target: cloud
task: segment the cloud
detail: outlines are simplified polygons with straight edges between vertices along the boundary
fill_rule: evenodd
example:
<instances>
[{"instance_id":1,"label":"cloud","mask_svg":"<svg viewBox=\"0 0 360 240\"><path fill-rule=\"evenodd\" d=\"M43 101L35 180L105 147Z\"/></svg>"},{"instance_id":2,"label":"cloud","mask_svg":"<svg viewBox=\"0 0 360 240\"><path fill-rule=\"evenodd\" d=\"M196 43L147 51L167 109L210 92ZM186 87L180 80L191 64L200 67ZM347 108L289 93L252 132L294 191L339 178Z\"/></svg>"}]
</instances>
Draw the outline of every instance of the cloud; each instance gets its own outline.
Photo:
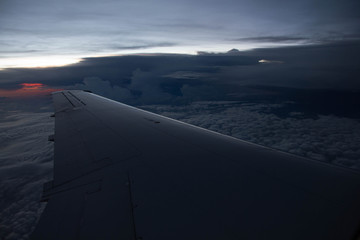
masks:
<instances>
[{"instance_id":1,"label":"cloud","mask_svg":"<svg viewBox=\"0 0 360 240\"><path fill-rule=\"evenodd\" d=\"M281 61L273 60L262 59L258 61L260 62L258 63L263 63L267 64L271 63L275 63L280 64L285 62Z\"/></svg>"},{"instance_id":2,"label":"cloud","mask_svg":"<svg viewBox=\"0 0 360 240\"><path fill-rule=\"evenodd\" d=\"M208 77L210 75L207 73L200 72L184 71L177 71L170 74L162 76L168 78L183 79L187 79L194 80L199 79L204 77Z\"/></svg>"},{"instance_id":3,"label":"cloud","mask_svg":"<svg viewBox=\"0 0 360 240\"><path fill-rule=\"evenodd\" d=\"M83 79L90 77L96 77L108 81L113 86L126 87L139 76L133 76L139 70L149 78L145 81L140 81L144 84L150 84L154 85L172 82L179 85L180 81L173 81L175 77L188 85L190 80L198 85L200 81L207 85L232 85L234 89L240 86L272 86L293 88L334 89L360 90L360 82L356 80L360 72L359 68L360 60L356 54L360 49L360 41L342 41L337 43L295 47L291 47L256 49L251 51L240 51L233 49L227 52L217 54L205 52L195 55L170 55L124 56L89 58L84 59L79 63L57 68L35 69L13 69L0 71L0 89L10 89L18 88L18 84L26 82L33 82L48 85L52 88L64 88L78 84L82 84ZM269 61L284 64L260 64L261 60ZM136 83L137 89L140 84Z\"/></svg>"},{"instance_id":4,"label":"cloud","mask_svg":"<svg viewBox=\"0 0 360 240\"><path fill-rule=\"evenodd\" d=\"M239 49L234 48L226 52L215 52L199 51L198 50L197 55L204 56L244 56L244 52L237 50Z\"/></svg>"},{"instance_id":5,"label":"cloud","mask_svg":"<svg viewBox=\"0 0 360 240\"><path fill-rule=\"evenodd\" d=\"M215 100L224 99L223 93L215 86L211 85L203 85L199 86L184 85L181 89L182 97L189 102L196 101L200 101L205 99L210 100Z\"/></svg>"},{"instance_id":6,"label":"cloud","mask_svg":"<svg viewBox=\"0 0 360 240\"><path fill-rule=\"evenodd\" d=\"M209 46L207 52L215 46L229 45L228 39L235 39L242 35L240 39L248 41L243 45L238 42L236 47L241 46L254 47L257 43L266 41L280 43L296 41L305 38L316 39L321 35L335 35L339 37L358 32L359 9L359 1L351 0L345 1L337 0L326 1L322 0L316 2L305 0L300 2L272 0L250 1L251 0L235 1L228 0L220 2L215 1L197 2L185 0L174 2L162 1L147 1L141 0L136 2L107 0L105 5L92 1L73 1L65 0L58 2L39 0L29 3L21 3L17 1L11 1L3 2L0 15L2 37L5 44L0 44L0 51L10 49L17 51L25 50L23 56L31 58L40 54L28 51L37 50L43 55L76 55L87 56L95 53L114 54L114 42L124 50L123 46L138 49L148 48L154 42L170 42L175 38L181 48L171 48L187 50L192 49L196 46ZM21 58L16 53L14 56Z\"/></svg>"},{"instance_id":7,"label":"cloud","mask_svg":"<svg viewBox=\"0 0 360 240\"><path fill-rule=\"evenodd\" d=\"M258 57L257 61L262 59L271 60L275 60L279 62L283 62L283 64L264 64L243 66L223 67L217 77L229 81L236 82L242 85L260 85L284 87L322 89L355 89L360 90L360 83L356 80L360 72L357 66L360 64L360 60L357 56L356 52L360 50L360 41L344 41L333 44L328 44L297 47L287 47L270 49L258 49L244 53L248 56Z\"/></svg>"},{"instance_id":8,"label":"cloud","mask_svg":"<svg viewBox=\"0 0 360 240\"><path fill-rule=\"evenodd\" d=\"M95 93L106 97L115 100L123 102L135 104L145 103L152 103L167 102L172 100L174 96L168 93L164 92L161 88L161 78L157 82L153 81L147 81L152 79L152 73L143 71L136 69L131 77L131 81L129 84L125 84L121 87L117 85L112 85L109 81L103 80L97 77L88 77L83 80L83 83L68 87L68 89L76 89L89 90Z\"/></svg>"},{"instance_id":9,"label":"cloud","mask_svg":"<svg viewBox=\"0 0 360 240\"><path fill-rule=\"evenodd\" d=\"M44 205L39 202L42 192L42 186L44 182L49 181L52 176L53 144L47 141L47 136L53 133L53 119L49 117L51 112L39 113L31 113L19 111L12 111L14 112L1 113L0 120L0 194L2 197L0 201L0 238L5 240L12 239L27 239L35 225L43 209Z\"/></svg>"},{"instance_id":10,"label":"cloud","mask_svg":"<svg viewBox=\"0 0 360 240\"><path fill-rule=\"evenodd\" d=\"M178 45L176 43L166 42L160 42L158 43L150 43L138 45L126 45L128 46L123 45L117 46L119 45L115 45L114 44L113 49L124 50L131 50L144 49L160 47L170 47Z\"/></svg>"},{"instance_id":11,"label":"cloud","mask_svg":"<svg viewBox=\"0 0 360 240\"><path fill-rule=\"evenodd\" d=\"M246 37L234 39L234 41L257 42L278 43L300 42L303 42L311 40L310 39L305 37L291 36L259 36L257 37Z\"/></svg>"},{"instance_id":12,"label":"cloud","mask_svg":"<svg viewBox=\"0 0 360 240\"><path fill-rule=\"evenodd\" d=\"M89 90L93 92L102 96L105 96L112 99L120 101L127 101L133 97L131 93L127 88L123 88L115 85L113 87L109 81L105 81L97 77L88 77L83 80L83 83L79 84L76 84L76 85L72 87L67 87L70 89L74 89Z\"/></svg>"},{"instance_id":13,"label":"cloud","mask_svg":"<svg viewBox=\"0 0 360 240\"><path fill-rule=\"evenodd\" d=\"M24 50L26 51L22 50L1 50L0 53L3 54L18 54L31 53L40 52L37 50Z\"/></svg>"}]
</instances>

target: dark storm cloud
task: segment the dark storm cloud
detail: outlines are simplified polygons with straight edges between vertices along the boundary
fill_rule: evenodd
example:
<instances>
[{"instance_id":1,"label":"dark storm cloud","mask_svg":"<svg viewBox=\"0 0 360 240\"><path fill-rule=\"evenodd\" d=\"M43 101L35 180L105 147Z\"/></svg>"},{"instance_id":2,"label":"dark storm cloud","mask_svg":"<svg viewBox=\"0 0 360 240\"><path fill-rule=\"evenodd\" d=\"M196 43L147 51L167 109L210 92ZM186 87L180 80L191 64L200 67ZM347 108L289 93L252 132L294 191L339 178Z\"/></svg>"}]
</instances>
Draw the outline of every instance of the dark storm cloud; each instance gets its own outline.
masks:
<instances>
[{"instance_id":1,"label":"dark storm cloud","mask_svg":"<svg viewBox=\"0 0 360 240\"><path fill-rule=\"evenodd\" d=\"M327 89L360 90L360 84L358 77L360 73L359 67L360 63L359 55L360 53L360 46L359 41L342 41L336 43L305 46L276 48L260 49L240 53L240 54L257 58L261 64L259 65L238 66L228 67L221 67L220 70L212 75L213 78L222 79L226 79L226 82L239 86L271 86L295 88L316 89Z\"/></svg>"},{"instance_id":2,"label":"dark storm cloud","mask_svg":"<svg viewBox=\"0 0 360 240\"><path fill-rule=\"evenodd\" d=\"M117 86L130 90L135 97L140 96L145 101L149 99L144 97L151 93L155 98L154 90L157 89L161 92L172 95L176 95L184 84L201 84L202 81L210 80L209 74L216 72L222 66L251 65L258 64L257 59L253 57L241 56L232 56L217 58L205 56L175 55L157 55L153 56L126 56L118 57L88 58L79 63L67 67L42 69L11 69L0 71L1 88L14 88L19 87L18 84L25 82L45 82L51 86L59 86L59 88L68 88L81 83L86 77L95 77L109 82L113 86ZM182 79L180 73L185 71L193 73L198 76L202 75L203 77L198 79L186 80L187 76ZM175 73L178 73L178 78L173 77Z\"/></svg>"},{"instance_id":3,"label":"dark storm cloud","mask_svg":"<svg viewBox=\"0 0 360 240\"><path fill-rule=\"evenodd\" d=\"M192 99L213 100L220 98L231 100L244 96L276 94L283 91L272 87L308 89L319 89L351 91L360 91L360 82L358 81L360 60L360 41L342 41L335 43L304 46L261 49L249 51L239 51L235 49L225 53L202 53L198 55L182 55L168 54L138 55L92 58L85 58L79 63L63 67L38 69L9 69L0 71L0 89L13 89L20 88L19 84L26 82L38 82L48 85L53 88L90 88L96 93L96 88L102 89L108 88L107 92L113 97L121 95L117 100L127 99L128 103L139 104L156 103L174 101L191 101ZM122 92L122 94L110 93L110 89L116 89L115 92ZM209 99L212 95L214 99Z\"/></svg>"}]
</instances>

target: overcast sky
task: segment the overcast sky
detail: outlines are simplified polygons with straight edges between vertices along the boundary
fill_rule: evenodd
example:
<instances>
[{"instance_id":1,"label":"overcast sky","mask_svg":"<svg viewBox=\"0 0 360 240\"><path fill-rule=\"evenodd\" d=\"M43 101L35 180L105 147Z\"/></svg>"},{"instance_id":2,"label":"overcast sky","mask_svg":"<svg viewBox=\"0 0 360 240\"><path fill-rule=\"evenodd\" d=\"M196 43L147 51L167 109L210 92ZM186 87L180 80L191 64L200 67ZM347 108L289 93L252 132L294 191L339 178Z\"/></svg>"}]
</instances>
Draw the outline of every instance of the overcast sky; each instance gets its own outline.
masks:
<instances>
[{"instance_id":1,"label":"overcast sky","mask_svg":"<svg viewBox=\"0 0 360 240\"><path fill-rule=\"evenodd\" d=\"M296 1L274 0L224 0L220 1L210 0L195 1L185 0L151 0L123 1L107 0L100 1L90 0L64 0L60 1L50 0L0 0L0 68L19 66L43 66L70 63L87 56L104 56L118 54L159 52L186 53L195 53L199 51L224 51L232 48L245 49L260 47L272 47L282 45L300 45L359 38L360 2L356 0L310 0Z\"/></svg>"}]
</instances>

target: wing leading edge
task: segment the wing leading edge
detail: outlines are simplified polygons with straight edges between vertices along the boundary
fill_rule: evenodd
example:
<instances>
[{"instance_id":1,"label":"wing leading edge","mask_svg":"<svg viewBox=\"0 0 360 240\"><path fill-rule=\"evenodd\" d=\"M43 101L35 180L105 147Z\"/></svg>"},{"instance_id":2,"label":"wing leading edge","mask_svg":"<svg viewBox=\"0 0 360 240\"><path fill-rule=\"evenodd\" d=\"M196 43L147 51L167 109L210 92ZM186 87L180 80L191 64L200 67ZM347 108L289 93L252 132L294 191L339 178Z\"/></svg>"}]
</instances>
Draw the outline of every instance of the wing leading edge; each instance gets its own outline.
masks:
<instances>
[{"instance_id":1,"label":"wing leading edge","mask_svg":"<svg viewBox=\"0 0 360 240\"><path fill-rule=\"evenodd\" d=\"M54 180L44 186L43 200L48 202L39 222L31 237L35 239L317 239L355 239L360 222L360 175L350 170L303 158L253 144L151 113L86 92L73 90L53 93L55 109L55 127Z\"/></svg>"}]
</instances>

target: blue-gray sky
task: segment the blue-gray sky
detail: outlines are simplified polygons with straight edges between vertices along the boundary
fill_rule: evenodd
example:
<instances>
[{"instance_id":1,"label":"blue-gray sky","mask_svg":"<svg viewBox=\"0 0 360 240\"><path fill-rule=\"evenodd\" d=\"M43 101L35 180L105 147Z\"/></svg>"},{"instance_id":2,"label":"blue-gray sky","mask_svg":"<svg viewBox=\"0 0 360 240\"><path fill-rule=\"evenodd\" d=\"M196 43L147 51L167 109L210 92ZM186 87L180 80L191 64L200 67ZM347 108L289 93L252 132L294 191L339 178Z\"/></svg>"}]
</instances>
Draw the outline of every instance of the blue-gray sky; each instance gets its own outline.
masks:
<instances>
[{"instance_id":1,"label":"blue-gray sky","mask_svg":"<svg viewBox=\"0 0 360 240\"><path fill-rule=\"evenodd\" d=\"M359 38L360 2L355 0L313 0L295 1L273 0L225 0L221 1L209 0L196 1L184 0L171 1L157 0L119 1L111 0L97 1L93 0L63 1L47 0L0 0L0 68L13 67L58 65L73 62L87 56L103 56L134 53L195 53L199 51L224 51L232 48L245 49L261 47L273 47L281 45L300 45Z\"/></svg>"}]
</instances>

